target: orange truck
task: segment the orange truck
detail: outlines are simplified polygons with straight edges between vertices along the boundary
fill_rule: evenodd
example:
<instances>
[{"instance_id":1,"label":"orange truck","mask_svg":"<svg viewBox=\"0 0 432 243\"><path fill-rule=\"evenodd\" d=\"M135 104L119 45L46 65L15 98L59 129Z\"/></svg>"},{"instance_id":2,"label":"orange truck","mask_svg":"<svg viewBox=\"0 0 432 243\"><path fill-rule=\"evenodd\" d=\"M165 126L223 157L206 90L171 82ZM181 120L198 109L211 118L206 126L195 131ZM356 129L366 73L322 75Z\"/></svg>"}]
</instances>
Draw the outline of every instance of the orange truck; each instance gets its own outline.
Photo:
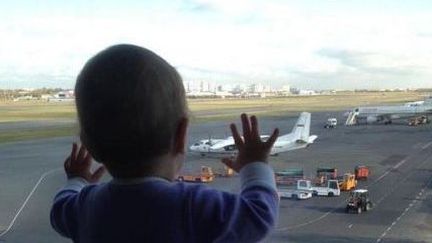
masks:
<instances>
[{"instance_id":1,"label":"orange truck","mask_svg":"<svg viewBox=\"0 0 432 243\"><path fill-rule=\"evenodd\" d=\"M197 174L183 174L179 175L177 179L178 181L193 182L204 183L208 183L213 181L215 176L211 168L212 167L205 166L201 166L201 171Z\"/></svg>"},{"instance_id":2,"label":"orange truck","mask_svg":"<svg viewBox=\"0 0 432 243\"><path fill-rule=\"evenodd\" d=\"M366 166L360 165L355 167L355 178L358 180L367 180L367 179L370 175L370 171L368 167Z\"/></svg>"}]
</instances>

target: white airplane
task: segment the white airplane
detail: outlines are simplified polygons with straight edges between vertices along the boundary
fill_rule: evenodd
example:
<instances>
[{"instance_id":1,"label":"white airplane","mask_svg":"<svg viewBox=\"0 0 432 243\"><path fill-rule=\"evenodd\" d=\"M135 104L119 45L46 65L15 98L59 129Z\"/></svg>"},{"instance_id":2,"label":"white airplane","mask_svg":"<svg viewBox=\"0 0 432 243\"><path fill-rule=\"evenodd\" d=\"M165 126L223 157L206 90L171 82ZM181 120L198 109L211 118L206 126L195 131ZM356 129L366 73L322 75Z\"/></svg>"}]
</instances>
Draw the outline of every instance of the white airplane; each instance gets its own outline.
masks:
<instances>
[{"instance_id":1,"label":"white airplane","mask_svg":"<svg viewBox=\"0 0 432 243\"><path fill-rule=\"evenodd\" d=\"M352 125L364 123L368 124L369 123L382 122L385 124L391 124L392 120L401 119L407 119L415 117L423 116L427 116L432 114L432 97L424 101L410 102L403 105L393 106L386 106L364 107L359 107L352 110L347 115L346 125Z\"/></svg>"},{"instance_id":2,"label":"white airplane","mask_svg":"<svg viewBox=\"0 0 432 243\"><path fill-rule=\"evenodd\" d=\"M311 114L307 112L302 112L291 132L291 133L283 135L278 137L269 155L277 155L281 153L297 149L305 148L315 141L317 137L316 135L310 135L310 128ZM225 139L211 139L201 140L189 147L192 152L201 154L202 156L207 155L225 156L234 155L238 152L233 138L232 136ZM265 141L271 136L262 134L261 139Z\"/></svg>"}]
</instances>

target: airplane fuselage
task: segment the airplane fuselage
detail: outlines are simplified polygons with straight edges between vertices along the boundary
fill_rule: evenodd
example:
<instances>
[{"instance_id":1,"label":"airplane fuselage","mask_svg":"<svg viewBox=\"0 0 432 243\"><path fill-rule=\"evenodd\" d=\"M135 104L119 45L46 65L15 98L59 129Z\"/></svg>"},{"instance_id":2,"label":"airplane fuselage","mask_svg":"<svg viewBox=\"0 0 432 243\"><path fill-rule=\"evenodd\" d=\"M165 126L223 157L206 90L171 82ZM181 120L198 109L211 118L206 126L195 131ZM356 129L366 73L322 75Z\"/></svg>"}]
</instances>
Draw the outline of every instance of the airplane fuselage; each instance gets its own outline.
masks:
<instances>
[{"instance_id":1,"label":"airplane fuselage","mask_svg":"<svg viewBox=\"0 0 432 243\"><path fill-rule=\"evenodd\" d=\"M388 121L399 119L405 119L422 115L432 115L432 107L426 106L382 106L380 107L363 107L357 108L358 112L357 119L365 119L369 123L373 122Z\"/></svg>"}]
</instances>

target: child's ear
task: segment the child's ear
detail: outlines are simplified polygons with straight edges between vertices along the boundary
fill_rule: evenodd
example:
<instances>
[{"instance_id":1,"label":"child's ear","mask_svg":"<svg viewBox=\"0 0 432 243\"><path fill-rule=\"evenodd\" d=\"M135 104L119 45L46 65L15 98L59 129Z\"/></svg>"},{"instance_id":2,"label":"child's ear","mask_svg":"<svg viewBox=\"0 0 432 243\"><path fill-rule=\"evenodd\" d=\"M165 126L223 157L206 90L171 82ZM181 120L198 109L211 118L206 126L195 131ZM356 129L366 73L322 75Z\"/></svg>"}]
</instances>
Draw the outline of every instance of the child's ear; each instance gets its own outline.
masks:
<instances>
[{"instance_id":1,"label":"child's ear","mask_svg":"<svg viewBox=\"0 0 432 243\"><path fill-rule=\"evenodd\" d=\"M187 138L188 120L187 118L182 118L178 124L174 140L174 151L172 151L176 154L184 154L186 149Z\"/></svg>"}]
</instances>

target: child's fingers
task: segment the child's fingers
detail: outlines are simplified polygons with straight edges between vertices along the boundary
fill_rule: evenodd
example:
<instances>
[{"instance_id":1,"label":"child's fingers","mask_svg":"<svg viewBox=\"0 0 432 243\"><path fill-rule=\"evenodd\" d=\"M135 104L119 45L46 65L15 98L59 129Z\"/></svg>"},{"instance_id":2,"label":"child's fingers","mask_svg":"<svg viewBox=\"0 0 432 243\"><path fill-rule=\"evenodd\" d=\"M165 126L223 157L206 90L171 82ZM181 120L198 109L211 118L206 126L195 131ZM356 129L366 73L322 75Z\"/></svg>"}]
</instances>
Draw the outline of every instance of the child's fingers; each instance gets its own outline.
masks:
<instances>
[{"instance_id":1,"label":"child's fingers","mask_svg":"<svg viewBox=\"0 0 432 243\"><path fill-rule=\"evenodd\" d=\"M256 117L256 116L252 115L250 119L251 123L251 138L258 140L260 140L259 131L258 121Z\"/></svg>"},{"instance_id":2,"label":"child's fingers","mask_svg":"<svg viewBox=\"0 0 432 243\"><path fill-rule=\"evenodd\" d=\"M229 158L222 158L221 162L227 166L232 169L235 169L233 168L234 162L234 161Z\"/></svg>"},{"instance_id":3,"label":"child's fingers","mask_svg":"<svg viewBox=\"0 0 432 243\"><path fill-rule=\"evenodd\" d=\"M82 165L86 168L90 168L90 167L92 160L92 155L91 157L90 153L87 152L84 159L83 158L83 162Z\"/></svg>"},{"instance_id":4,"label":"child's fingers","mask_svg":"<svg viewBox=\"0 0 432 243\"><path fill-rule=\"evenodd\" d=\"M71 157L69 157L71 156L67 157L64 163L64 168L66 172L70 167L70 165Z\"/></svg>"},{"instance_id":5,"label":"child's fingers","mask_svg":"<svg viewBox=\"0 0 432 243\"><path fill-rule=\"evenodd\" d=\"M69 158L70 159L74 160L76 159L77 147L78 149L77 143L74 142L72 145L72 149L71 154Z\"/></svg>"},{"instance_id":6,"label":"child's fingers","mask_svg":"<svg viewBox=\"0 0 432 243\"><path fill-rule=\"evenodd\" d=\"M278 137L279 133L279 129L278 128L274 129L274 130L270 138L267 140L266 145L269 148L271 148L274 144L276 140Z\"/></svg>"},{"instance_id":7,"label":"child's fingers","mask_svg":"<svg viewBox=\"0 0 432 243\"><path fill-rule=\"evenodd\" d=\"M76 159L76 160L81 162L85 157L86 153L86 148L82 145L81 145L77 156Z\"/></svg>"},{"instance_id":8,"label":"child's fingers","mask_svg":"<svg viewBox=\"0 0 432 243\"><path fill-rule=\"evenodd\" d=\"M92 182L96 182L100 180L101 176L102 177L106 170L106 169L103 165L101 166L92 174L91 178Z\"/></svg>"},{"instance_id":9,"label":"child's fingers","mask_svg":"<svg viewBox=\"0 0 432 243\"><path fill-rule=\"evenodd\" d=\"M231 124L230 126L232 133L235 143L239 149L243 144L243 141L240 136L237 129L235 124Z\"/></svg>"},{"instance_id":10,"label":"child's fingers","mask_svg":"<svg viewBox=\"0 0 432 243\"><path fill-rule=\"evenodd\" d=\"M241 113L241 118L243 130L243 136L245 141L249 141L250 140L250 136L251 132L250 122L248 118L247 114L243 113L242 115Z\"/></svg>"}]
</instances>

